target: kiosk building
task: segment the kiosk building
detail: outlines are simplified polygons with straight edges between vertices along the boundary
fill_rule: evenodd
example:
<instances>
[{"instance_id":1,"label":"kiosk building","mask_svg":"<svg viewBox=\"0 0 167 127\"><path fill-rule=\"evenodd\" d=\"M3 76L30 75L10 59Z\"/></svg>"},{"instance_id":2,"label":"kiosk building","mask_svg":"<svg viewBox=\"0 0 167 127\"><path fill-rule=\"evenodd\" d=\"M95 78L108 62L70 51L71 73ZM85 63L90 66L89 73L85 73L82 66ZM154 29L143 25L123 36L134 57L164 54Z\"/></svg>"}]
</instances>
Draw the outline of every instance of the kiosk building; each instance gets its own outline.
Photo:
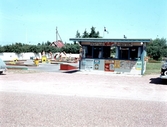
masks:
<instances>
[{"instance_id":1,"label":"kiosk building","mask_svg":"<svg viewBox=\"0 0 167 127\"><path fill-rule=\"evenodd\" d=\"M81 46L80 52L80 56L79 69L82 71L103 71L115 73L136 74L142 75L145 73L146 69L146 59L145 61L146 53L146 43L152 42L151 41L151 39L114 39L94 38L70 38L71 41L75 41L79 43Z\"/></svg>"}]
</instances>

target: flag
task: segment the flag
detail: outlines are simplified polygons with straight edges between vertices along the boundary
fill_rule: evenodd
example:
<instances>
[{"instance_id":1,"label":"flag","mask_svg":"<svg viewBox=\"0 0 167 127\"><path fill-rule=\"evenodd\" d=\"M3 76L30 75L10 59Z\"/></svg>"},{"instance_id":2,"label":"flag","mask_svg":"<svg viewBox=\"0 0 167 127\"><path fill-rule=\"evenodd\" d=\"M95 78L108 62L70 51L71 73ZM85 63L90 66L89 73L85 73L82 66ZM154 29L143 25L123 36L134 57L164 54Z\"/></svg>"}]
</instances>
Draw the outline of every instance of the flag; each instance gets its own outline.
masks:
<instances>
[{"instance_id":1,"label":"flag","mask_svg":"<svg viewBox=\"0 0 167 127\"><path fill-rule=\"evenodd\" d=\"M127 38L124 34L124 39L128 39Z\"/></svg>"},{"instance_id":2,"label":"flag","mask_svg":"<svg viewBox=\"0 0 167 127\"><path fill-rule=\"evenodd\" d=\"M106 30L106 27L104 27L104 32L110 33Z\"/></svg>"}]
</instances>

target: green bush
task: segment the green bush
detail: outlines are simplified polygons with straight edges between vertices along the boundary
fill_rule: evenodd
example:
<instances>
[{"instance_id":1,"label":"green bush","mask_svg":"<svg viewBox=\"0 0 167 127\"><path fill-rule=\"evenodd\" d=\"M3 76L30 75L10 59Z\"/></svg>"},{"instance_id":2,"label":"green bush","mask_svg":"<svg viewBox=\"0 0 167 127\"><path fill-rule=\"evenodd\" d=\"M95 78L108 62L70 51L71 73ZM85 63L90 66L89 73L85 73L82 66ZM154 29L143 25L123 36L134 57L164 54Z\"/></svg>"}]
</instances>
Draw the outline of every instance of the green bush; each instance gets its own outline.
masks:
<instances>
[{"instance_id":1,"label":"green bush","mask_svg":"<svg viewBox=\"0 0 167 127\"><path fill-rule=\"evenodd\" d=\"M151 63L161 63L161 61L158 61L153 59L149 59L148 62Z\"/></svg>"}]
</instances>

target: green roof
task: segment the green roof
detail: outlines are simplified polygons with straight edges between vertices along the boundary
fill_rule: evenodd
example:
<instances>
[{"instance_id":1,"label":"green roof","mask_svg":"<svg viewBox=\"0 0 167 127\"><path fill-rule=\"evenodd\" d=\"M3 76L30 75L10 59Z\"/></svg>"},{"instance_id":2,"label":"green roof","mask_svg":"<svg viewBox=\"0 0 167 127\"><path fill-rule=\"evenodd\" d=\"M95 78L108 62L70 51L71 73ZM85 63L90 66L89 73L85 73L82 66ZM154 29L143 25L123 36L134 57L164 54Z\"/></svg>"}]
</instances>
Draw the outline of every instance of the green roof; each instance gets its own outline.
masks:
<instances>
[{"instance_id":1,"label":"green roof","mask_svg":"<svg viewBox=\"0 0 167 127\"><path fill-rule=\"evenodd\" d=\"M151 42L151 39L117 39L103 38L72 38L68 39L71 41L86 42L148 42L146 43Z\"/></svg>"}]
</instances>

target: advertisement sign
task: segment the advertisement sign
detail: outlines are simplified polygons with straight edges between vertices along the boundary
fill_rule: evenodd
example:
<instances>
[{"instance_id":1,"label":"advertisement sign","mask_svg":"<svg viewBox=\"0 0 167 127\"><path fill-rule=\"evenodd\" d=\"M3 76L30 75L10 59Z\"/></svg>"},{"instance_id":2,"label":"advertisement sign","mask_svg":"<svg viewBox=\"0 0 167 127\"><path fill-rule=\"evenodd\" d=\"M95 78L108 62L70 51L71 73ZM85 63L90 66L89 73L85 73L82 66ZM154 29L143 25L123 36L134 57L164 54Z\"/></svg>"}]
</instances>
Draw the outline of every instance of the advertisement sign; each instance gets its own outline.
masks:
<instances>
[{"instance_id":1,"label":"advertisement sign","mask_svg":"<svg viewBox=\"0 0 167 127\"><path fill-rule=\"evenodd\" d=\"M89 59L85 59L85 70L93 70L93 67L94 63L93 65L94 61L95 60Z\"/></svg>"},{"instance_id":2,"label":"advertisement sign","mask_svg":"<svg viewBox=\"0 0 167 127\"><path fill-rule=\"evenodd\" d=\"M121 60L120 63L120 69L126 69L130 70L131 68L131 61L123 60Z\"/></svg>"},{"instance_id":3,"label":"advertisement sign","mask_svg":"<svg viewBox=\"0 0 167 127\"><path fill-rule=\"evenodd\" d=\"M105 60L104 69L105 71L109 71L114 72L114 60Z\"/></svg>"},{"instance_id":4,"label":"advertisement sign","mask_svg":"<svg viewBox=\"0 0 167 127\"><path fill-rule=\"evenodd\" d=\"M120 68L120 60L115 60L114 67L116 68Z\"/></svg>"},{"instance_id":5,"label":"advertisement sign","mask_svg":"<svg viewBox=\"0 0 167 127\"><path fill-rule=\"evenodd\" d=\"M105 41L104 46L114 46L116 44L113 42L106 42Z\"/></svg>"},{"instance_id":6,"label":"advertisement sign","mask_svg":"<svg viewBox=\"0 0 167 127\"><path fill-rule=\"evenodd\" d=\"M137 61L136 66L136 70L141 70L142 66L142 61Z\"/></svg>"},{"instance_id":7,"label":"advertisement sign","mask_svg":"<svg viewBox=\"0 0 167 127\"><path fill-rule=\"evenodd\" d=\"M94 68L95 70L99 70L99 68L100 60L94 60Z\"/></svg>"}]
</instances>

